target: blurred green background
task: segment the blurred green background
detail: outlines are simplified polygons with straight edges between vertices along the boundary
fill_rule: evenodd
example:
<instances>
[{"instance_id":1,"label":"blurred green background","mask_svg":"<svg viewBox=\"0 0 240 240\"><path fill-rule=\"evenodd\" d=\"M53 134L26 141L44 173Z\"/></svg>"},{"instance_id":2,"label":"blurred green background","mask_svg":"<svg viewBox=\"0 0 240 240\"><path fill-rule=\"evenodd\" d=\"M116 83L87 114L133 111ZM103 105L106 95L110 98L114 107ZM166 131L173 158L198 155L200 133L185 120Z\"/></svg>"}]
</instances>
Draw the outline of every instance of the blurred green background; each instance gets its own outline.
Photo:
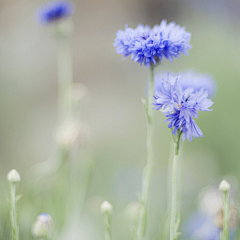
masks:
<instances>
[{"instance_id":1,"label":"blurred green background","mask_svg":"<svg viewBox=\"0 0 240 240\"><path fill-rule=\"evenodd\" d=\"M146 161L146 128L145 113L140 100L145 93L149 70L128 59L121 61L122 56L116 54L113 42L118 29L124 29L125 23L134 28L140 23L152 25L160 23L163 18L186 27L186 30L192 33L191 43L193 47L189 52L189 56L182 56L171 63L164 60L156 71L172 71L177 72L190 69L195 69L202 73L210 73L217 82L217 92L214 98L213 112L201 112L197 123L204 133L204 138L194 140L190 143L185 141L180 163L181 173L179 177L181 192L181 203L179 207L185 220L197 207L197 199L200 189L210 184L218 184L225 175L234 177L236 184L240 179L240 149L239 144L240 128L238 124L240 117L240 69L239 65L240 47L239 15L240 5L239 0L153 0L147 1L111 0L75 0L76 10L73 16L75 28L72 41L74 81L84 83L89 91L82 107L82 120L90 126L91 134L87 149L89 155L97 161L95 167L82 214L72 216L61 235L61 239L103 239L103 229L102 218L98 209L103 200L108 200L113 206L113 239L124 240L132 239L130 226L132 222L125 209L129 202L138 200L141 191L142 171ZM0 94L1 102L0 107L1 117L0 124L1 196L0 201L1 229L2 239L7 239L8 233L8 211L6 174L13 168L19 171L23 179L28 169L36 163L47 159L54 145L53 134L57 120L57 83L56 44L46 27L40 26L35 19L35 12L38 6L47 2L36 0L0 0ZM149 200L148 234L151 240L165 219L168 198L167 187L167 171L171 139L171 135L163 116L160 112L155 112L155 163ZM28 191L24 180L18 191L23 194L19 207L20 231L23 240L31 239L31 225L37 214L47 211L53 215L49 201L43 201L51 195ZM60 196L52 194L51 204L57 204Z\"/></svg>"}]
</instances>

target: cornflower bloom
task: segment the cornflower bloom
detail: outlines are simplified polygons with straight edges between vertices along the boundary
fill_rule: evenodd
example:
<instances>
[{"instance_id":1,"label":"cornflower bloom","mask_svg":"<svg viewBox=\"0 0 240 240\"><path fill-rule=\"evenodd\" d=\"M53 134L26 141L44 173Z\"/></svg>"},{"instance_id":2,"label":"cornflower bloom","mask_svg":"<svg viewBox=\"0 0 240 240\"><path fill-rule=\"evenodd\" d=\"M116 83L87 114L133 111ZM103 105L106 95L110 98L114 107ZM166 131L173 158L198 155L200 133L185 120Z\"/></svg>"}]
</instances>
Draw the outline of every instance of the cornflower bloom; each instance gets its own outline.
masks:
<instances>
[{"instance_id":1,"label":"cornflower bloom","mask_svg":"<svg viewBox=\"0 0 240 240\"><path fill-rule=\"evenodd\" d=\"M202 87L201 89L195 88L194 84L190 85L190 87L187 87L183 80L181 82L181 76L172 77L169 73L166 79L160 79L160 84L156 84L156 86L154 94L156 110L160 110L164 113L167 118L164 122L169 122L168 128L173 128L173 133L175 136L178 130L183 134L183 140L187 139L192 142L192 137L197 138L204 135L193 119L193 117L198 118L198 111L212 111L208 109L214 103L208 98L208 92Z\"/></svg>"},{"instance_id":2,"label":"cornflower bloom","mask_svg":"<svg viewBox=\"0 0 240 240\"><path fill-rule=\"evenodd\" d=\"M203 133L202 132L193 119L193 117L198 118L198 111L210 111L208 108L214 103L208 98L208 92L204 88L204 87L199 90L193 82L188 86L181 85L181 76L172 76L168 73L166 77L158 80L159 81L156 85L154 95L155 101L154 105L156 110L160 110L164 113L167 118L164 122L169 122L168 127L169 128L173 129L174 153L172 173L172 194L171 207L170 230L170 240L176 240L180 234L178 230L180 223L180 214L179 214L176 222L176 208L177 204L176 189L176 183L177 165L180 153L180 143L181 135L183 135L183 141L187 138L190 142L194 136L194 138L203 137Z\"/></svg>"},{"instance_id":3,"label":"cornflower bloom","mask_svg":"<svg viewBox=\"0 0 240 240\"><path fill-rule=\"evenodd\" d=\"M117 53L123 55L124 58L130 56L133 61L150 68L150 75L148 87L148 95L147 99L141 99L145 107L147 116L147 163L143 173L143 184L139 210L136 217L136 230L135 234L137 239L141 240L145 239L146 231L147 206L153 163L154 162L153 139L154 134L153 127L153 110L151 105L154 92L154 70L156 65L162 61L163 57L172 62L174 58L179 58L181 53L187 55L191 46L189 42L191 38L191 33L185 31L185 28L178 25L174 22L167 24L167 20L163 20L159 25L155 25L152 29L151 26L139 24L136 29L129 28L126 24L125 30L120 30L117 32L114 44Z\"/></svg>"},{"instance_id":4,"label":"cornflower bloom","mask_svg":"<svg viewBox=\"0 0 240 240\"><path fill-rule=\"evenodd\" d=\"M41 7L39 9L37 12L37 17L40 22L44 24L52 23L56 21L70 17L73 14L74 10L74 4L68 1L52 1Z\"/></svg>"},{"instance_id":5,"label":"cornflower bloom","mask_svg":"<svg viewBox=\"0 0 240 240\"><path fill-rule=\"evenodd\" d=\"M149 68L151 64L155 65L159 62L161 62L163 57L172 62L175 57L179 58L181 53L188 55L188 50L192 48L189 42L191 38L191 33L185 31L185 27L181 27L174 22L167 24L167 20L162 20L161 25L155 25L152 29L149 25L143 26L145 25L139 24L136 29L128 28L127 24L124 31L120 30L117 32L114 45L118 54L122 54L125 58L131 55L131 59L135 62L139 62L141 66L143 64Z\"/></svg>"},{"instance_id":6,"label":"cornflower bloom","mask_svg":"<svg viewBox=\"0 0 240 240\"><path fill-rule=\"evenodd\" d=\"M44 25L48 26L52 33L55 38L58 48L58 55L57 59L58 65L58 105L59 119L60 123L71 118L72 110L72 85L73 81L72 66L72 58L71 41L71 37L74 27L73 23L70 18L74 12L75 8L73 3L69 1L59 0L54 0L38 8L36 14L38 22L42 23Z\"/></svg>"}]
</instances>

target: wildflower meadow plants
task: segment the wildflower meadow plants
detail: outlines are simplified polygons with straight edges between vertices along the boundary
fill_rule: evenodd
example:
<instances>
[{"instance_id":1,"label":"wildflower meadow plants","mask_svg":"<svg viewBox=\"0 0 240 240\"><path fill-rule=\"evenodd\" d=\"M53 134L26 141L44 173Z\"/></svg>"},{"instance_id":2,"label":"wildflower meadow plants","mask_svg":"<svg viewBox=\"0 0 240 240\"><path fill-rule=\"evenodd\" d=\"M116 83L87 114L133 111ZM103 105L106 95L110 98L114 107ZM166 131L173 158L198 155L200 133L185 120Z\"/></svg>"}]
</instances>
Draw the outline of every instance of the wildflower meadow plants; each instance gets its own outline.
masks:
<instances>
[{"instance_id":1,"label":"wildflower meadow plants","mask_svg":"<svg viewBox=\"0 0 240 240\"><path fill-rule=\"evenodd\" d=\"M77 210L80 214L82 209L94 163L91 157L85 157L84 151L86 143L89 139L89 129L87 125L81 121L81 104L86 95L86 87L80 83L74 83L73 78L72 50L71 43L74 26L73 22L71 18L75 10L74 4L69 1L52 1L39 8L37 12L37 19L40 24L51 30L52 35L57 47L58 90L58 122L55 135L55 142L57 151L53 154L53 158L56 159L50 175L59 174L58 180L63 182L63 190L68 192L62 200L61 207L65 209L60 215L64 215L60 219L59 229L62 230L71 218L76 209L73 209L72 206L78 204ZM66 179L61 179L61 170L64 176L70 176ZM63 194L63 191L56 194Z\"/></svg>"},{"instance_id":2,"label":"wildflower meadow plants","mask_svg":"<svg viewBox=\"0 0 240 240\"><path fill-rule=\"evenodd\" d=\"M153 100L155 80L154 73L155 68L163 59L163 57L172 62L174 58L179 58L181 53L187 55L189 49L191 49L189 42L191 38L191 33L187 32L184 27L181 27L173 22L167 24L167 20L163 20L160 25L156 25L152 28L149 26L138 25L136 29L132 29L127 26L124 31L118 30L114 45L117 53L123 55L124 59L130 55L133 61L142 64L148 68L150 68L150 77L148 85L148 99L143 101L147 115L147 164L143 172L143 182L141 200L140 199L141 205L140 210L137 217L137 221L135 233L136 239L141 240L145 238L146 232L147 207L150 183L152 174L154 150L153 149L153 108L152 104ZM170 240L175 239L175 202L176 202L175 198L176 194L171 197L173 197L171 227L170 236ZM180 129L179 133L175 142L179 144L177 148L179 152ZM175 191L175 185L173 185L173 191ZM171 89L169 89L170 93Z\"/></svg>"},{"instance_id":3,"label":"wildflower meadow plants","mask_svg":"<svg viewBox=\"0 0 240 240\"><path fill-rule=\"evenodd\" d=\"M56 130L54 130L54 145L51 154L47 160L34 165L26 172L25 181L35 183L30 186L31 192L38 196L34 204L34 213L43 209L51 211L53 218L48 214L44 213L39 214L32 228L32 234L35 239L58 239L62 232L69 223L76 212L80 215L82 210L87 191L94 166L94 160L86 152L86 144L89 139L89 129L87 125L81 121L81 108L82 102L86 95L87 91L86 87L82 83L73 83L73 74L71 42L72 33L74 29L71 17L75 10L74 4L69 1L53 1L41 6L40 6L36 13L36 18L39 24L45 28L52 35L57 47L58 90L57 112L58 114ZM16 185L21 179L16 170L12 170L7 176L10 186L10 204L11 208L10 212L12 240L19 240L19 227L17 215L17 203L20 197L16 195ZM47 190L52 199L58 199L51 203L50 209L45 200L44 194ZM42 180L48 178L49 184L42 186Z\"/></svg>"},{"instance_id":4,"label":"wildflower meadow plants","mask_svg":"<svg viewBox=\"0 0 240 240\"><path fill-rule=\"evenodd\" d=\"M81 122L80 117L80 110L82 101L87 93L86 88L83 84L77 83L73 83L72 64L71 38L73 30L73 23L71 17L75 9L74 4L69 1L53 1L42 6L37 10L36 15L38 23L44 27L47 31L49 30L57 46L58 92L58 100L57 109L58 114L56 130L54 130L54 145L49 158L45 161L33 165L28 171L25 177L27 182L33 182L32 191L38 196L36 200L40 201L35 209L36 212L42 209L50 210L53 214L40 214L37 218L32 231L33 236L38 239L46 239L59 238L61 232L72 218L73 213L78 212L80 216L94 165L92 158L88 156L85 150L86 142L88 141L89 129L87 125ZM12 236L14 240L19 240L19 231L16 210L16 204L17 200L15 196L16 184L16 171L12 170L9 174L8 179L10 183L11 195L11 210ZM58 199L49 207L44 200L44 192L48 191L52 199ZM42 180L48 178L49 184L42 186ZM73 209L72 206L78 206Z\"/></svg>"},{"instance_id":5,"label":"wildflower meadow plants","mask_svg":"<svg viewBox=\"0 0 240 240\"><path fill-rule=\"evenodd\" d=\"M126 26L124 30L119 30L116 35L114 45L118 54L122 55L124 59L129 56L136 62L150 70L150 76L146 85L148 90L147 97L142 99L147 118L147 139L146 143L147 153L146 165L143 170L142 189L139 202L132 202L130 209L131 215L135 214L134 239L139 240L152 239L148 231L147 220L149 216L148 206L149 202L149 194L154 163L154 114L161 112L166 118L164 122L168 123L168 127L171 131L174 147L173 162L171 172L171 197L169 223L166 228L169 234L160 240L177 240L181 234L180 230L181 218L177 198L177 180L178 164L183 141L191 141L195 138L203 137L203 132L194 120L198 118L199 111L210 112L213 101L209 98L214 96L216 91L216 85L212 77L207 74L201 74L194 70L177 73L162 72L155 74L156 68L166 59L173 63L174 59L186 55L191 48L190 42L191 34L182 27L174 22L167 23L165 19L160 24L152 27L139 24L135 29ZM81 215L84 202L94 167L94 159L82 153L89 138L89 127L81 121L81 104L87 92L85 86L80 83L74 83L73 72L71 39L74 28L73 22L71 18L75 10L74 4L68 1L53 1L40 7L37 12L37 21L50 32L57 47L58 93L57 110L58 114L56 128L54 132L54 146L48 160L38 163L31 167L25 176L26 182L30 179L34 182L32 189L41 207L34 203L35 209L33 210L35 222L33 222L31 230L32 235L35 239L44 240L63 239L61 234L72 224L72 216ZM219 186L218 194L222 199L221 206L217 208L218 212L212 217L209 213L201 224L200 229L210 223L215 226L214 231L214 240L227 240L231 239L231 213L230 184L224 180ZM11 233L11 240L21 240L17 204L22 195L17 195L17 186L22 181L19 173L13 169L8 173L10 213ZM112 218L114 214L113 207L108 201L104 201L99 208L102 214L105 240L112 240ZM47 179L48 183L44 182L44 188L39 188L42 179ZM50 198L45 202L44 192L48 191ZM45 205L49 204L45 214ZM216 217L217 224L213 223ZM194 236L192 231L189 236Z\"/></svg>"},{"instance_id":6,"label":"wildflower meadow plants","mask_svg":"<svg viewBox=\"0 0 240 240\"><path fill-rule=\"evenodd\" d=\"M174 155L172 173L172 200L171 209L170 232L170 240L176 239L179 234L178 229L180 221L180 215L178 218L177 223L175 223L177 201L176 192L176 185L177 166L180 152L181 138L182 135L183 140L187 139L192 142L192 137L196 138L203 137L203 133L194 121L193 117L198 118L198 111L210 111L208 107L211 107L213 103L208 97L208 93L203 87L199 90L196 89L193 84L183 90L183 88L178 81L181 76L172 77L169 73L165 79L160 79L160 82L155 89L154 94L155 101L153 105L155 105L155 109L162 111L167 118L164 122L169 122L168 127L172 130L174 145Z\"/></svg>"}]
</instances>

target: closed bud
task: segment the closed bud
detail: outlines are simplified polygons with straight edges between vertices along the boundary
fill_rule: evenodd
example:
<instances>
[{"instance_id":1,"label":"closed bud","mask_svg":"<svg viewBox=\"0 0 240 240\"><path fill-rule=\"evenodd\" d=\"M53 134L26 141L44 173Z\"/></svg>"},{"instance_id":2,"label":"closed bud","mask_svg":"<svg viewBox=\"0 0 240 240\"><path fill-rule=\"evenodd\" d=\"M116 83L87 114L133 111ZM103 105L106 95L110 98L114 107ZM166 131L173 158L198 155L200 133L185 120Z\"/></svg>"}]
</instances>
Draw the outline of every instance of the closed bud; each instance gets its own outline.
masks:
<instances>
[{"instance_id":1,"label":"closed bud","mask_svg":"<svg viewBox=\"0 0 240 240\"><path fill-rule=\"evenodd\" d=\"M101 209L102 213L107 213L111 214L112 212L112 206L108 201L104 201L101 206Z\"/></svg>"},{"instance_id":2,"label":"closed bud","mask_svg":"<svg viewBox=\"0 0 240 240\"><path fill-rule=\"evenodd\" d=\"M50 215L46 213L42 213L37 217L35 222L32 228L32 233L34 237L41 238L47 238L51 236L53 228L53 221Z\"/></svg>"},{"instance_id":3,"label":"closed bud","mask_svg":"<svg viewBox=\"0 0 240 240\"><path fill-rule=\"evenodd\" d=\"M220 183L219 187L219 191L222 192L227 192L230 188L230 184L225 180L224 180Z\"/></svg>"},{"instance_id":4,"label":"closed bud","mask_svg":"<svg viewBox=\"0 0 240 240\"><path fill-rule=\"evenodd\" d=\"M7 175L7 180L11 183L17 183L21 181L21 178L19 173L14 169L12 169Z\"/></svg>"}]
</instances>

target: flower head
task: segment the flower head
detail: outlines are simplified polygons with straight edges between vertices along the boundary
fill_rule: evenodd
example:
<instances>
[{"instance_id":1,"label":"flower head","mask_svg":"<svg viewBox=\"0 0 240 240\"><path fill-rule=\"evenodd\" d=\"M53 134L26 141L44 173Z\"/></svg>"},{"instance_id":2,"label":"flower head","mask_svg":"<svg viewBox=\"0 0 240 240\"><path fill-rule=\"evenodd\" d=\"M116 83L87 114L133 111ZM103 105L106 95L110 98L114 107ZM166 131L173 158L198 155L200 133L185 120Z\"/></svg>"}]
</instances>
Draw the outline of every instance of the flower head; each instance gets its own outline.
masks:
<instances>
[{"instance_id":1,"label":"flower head","mask_svg":"<svg viewBox=\"0 0 240 240\"><path fill-rule=\"evenodd\" d=\"M227 192L230 188L230 184L225 180L224 180L220 183L219 187L219 191L222 192Z\"/></svg>"},{"instance_id":2,"label":"flower head","mask_svg":"<svg viewBox=\"0 0 240 240\"><path fill-rule=\"evenodd\" d=\"M11 183L17 183L21 181L21 178L19 173L14 169L12 169L7 175L7 180Z\"/></svg>"},{"instance_id":3,"label":"flower head","mask_svg":"<svg viewBox=\"0 0 240 240\"><path fill-rule=\"evenodd\" d=\"M172 62L174 57L179 58L181 53L186 55L188 54L187 50L191 49L191 45L189 43L191 37L191 33L185 31L185 28L178 25L174 22L167 24L167 20L163 20L160 25L156 25L152 28L140 24L134 29L130 28L126 26L124 31L120 30L117 32L114 45L118 54L122 54L125 58L130 55L133 61L143 64L149 68L151 64L156 65L157 62L161 62L163 57Z\"/></svg>"},{"instance_id":4,"label":"flower head","mask_svg":"<svg viewBox=\"0 0 240 240\"><path fill-rule=\"evenodd\" d=\"M183 141L187 138L190 142L193 136L194 137L198 138L199 136L204 137L202 132L193 119L193 117L198 118L198 111L210 111L208 108L214 103L208 98L208 93L203 87L199 90L186 88L187 89L183 89L179 82L181 76L177 76L175 77L168 74L166 79L161 79L161 84L157 85L157 89L155 86L154 98L156 103L152 104L156 106L155 110L160 110L164 113L167 118L164 122L169 122L168 128L173 128L173 134L177 135L176 134L179 129L183 134Z\"/></svg>"},{"instance_id":5,"label":"flower head","mask_svg":"<svg viewBox=\"0 0 240 240\"><path fill-rule=\"evenodd\" d=\"M68 1L63 1L59 0L61 1L53 1L46 4L39 8L38 12L37 10L37 15L38 19L40 22L45 24L54 22L71 16L72 15L74 11L74 7L72 3Z\"/></svg>"},{"instance_id":6,"label":"flower head","mask_svg":"<svg viewBox=\"0 0 240 240\"><path fill-rule=\"evenodd\" d=\"M101 205L101 209L102 213L107 213L111 214L113 209L111 204L107 201L104 201Z\"/></svg>"},{"instance_id":7,"label":"flower head","mask_svg":"<svg viewBox=\"0 0 240 240\"><path fill-rule=\"evenodd\" d=\"M32 229L32 235L38 238L46 238L50 236L52 232L53 225L53 221L50 215L46 213L42 213L37 217Z\"/></svg>"}]
</instances>

